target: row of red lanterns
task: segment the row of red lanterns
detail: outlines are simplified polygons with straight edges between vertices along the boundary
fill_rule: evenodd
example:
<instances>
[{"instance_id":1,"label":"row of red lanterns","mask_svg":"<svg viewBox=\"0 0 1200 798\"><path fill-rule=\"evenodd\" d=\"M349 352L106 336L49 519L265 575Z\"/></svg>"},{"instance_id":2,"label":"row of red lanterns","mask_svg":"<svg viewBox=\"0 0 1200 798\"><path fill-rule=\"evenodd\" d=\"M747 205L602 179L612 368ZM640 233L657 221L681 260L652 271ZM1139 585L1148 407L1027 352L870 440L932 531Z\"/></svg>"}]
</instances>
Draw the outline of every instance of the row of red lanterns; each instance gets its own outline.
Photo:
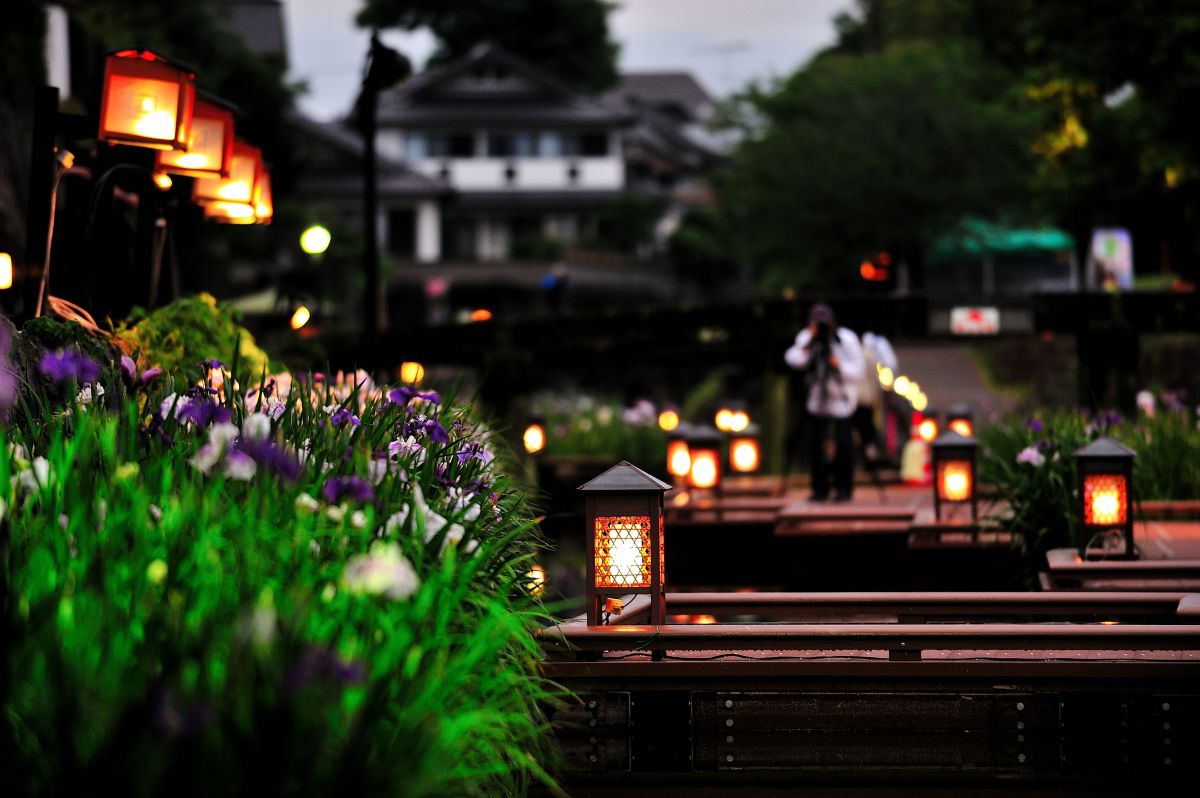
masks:
<instances>
[{"instance_id":1,"label":"row of red lanterns","mask_svg":"<svg viewBox=\"0 0 1200 798\"><path fill-rule=\"evenodd\" d=\"M274 213L269 174L265 168L261 150L235 137L233 110L219 101L197 97L195 73L187 67L145 49L127 49L107 55L98 139L112 143L157 149L157 174L174 174L194 177L193 199L204 208L206 218L239 224L269 223Z\"/></svg>"}]
</instances>

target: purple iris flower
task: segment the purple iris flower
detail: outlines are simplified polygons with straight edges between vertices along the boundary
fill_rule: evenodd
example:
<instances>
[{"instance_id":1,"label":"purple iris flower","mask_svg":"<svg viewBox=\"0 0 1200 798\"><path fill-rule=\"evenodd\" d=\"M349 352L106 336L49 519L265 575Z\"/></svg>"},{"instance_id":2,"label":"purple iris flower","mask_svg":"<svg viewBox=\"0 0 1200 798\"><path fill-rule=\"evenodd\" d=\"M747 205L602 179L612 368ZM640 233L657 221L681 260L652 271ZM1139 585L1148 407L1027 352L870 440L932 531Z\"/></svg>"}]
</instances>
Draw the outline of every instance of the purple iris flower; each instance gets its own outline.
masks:
<instances>
[{"instance_id":1,"label":"purple iris flower","mask_svg":"<svg viewBox=\"0 0 1200 798\"><path fill-rule=\"evenodd\" d=\"M236 444L236 449L249 456L262 468L279 476L289 482L293 482L299 477L301 470L301 465L294 455L284 447L267 440L248 440L242 437Z\"/></svg>"},{"instance_id":2,"label":"purple iris flower","mask_svg":"<svg viewBox=\"0 0 1200 798\"><path fill-rule=\"evenodd\" d=\"M421 415L405 422L402 428L402 437L418 437L423 435L438 443L449 443L449 435L443 426L435 420Z\"/></svg>"},{"instance_id":3,"label":"purple iris flower","mask_svg":"<svg viewBox=\"0 0 1200 798\"><path fill-rule=\"evenodd\" d=\"M388 399L394 404L401 406L407 406L412 399L417 398L433 404L440 404L440 395L435 391L418 391L410 386L403 386L394 389L387 394Z\"/></svg>"},{"instance_id":4,"label":"purple iris flower","mask_svg":"<svg viewBox=\"0 0 1200 798\"><path fill-rule=\"evenodd\" d=\"M101 368L99 364L77 351L66 351L60 350L56 352L48 352L43 355L39 363L39 368L43 374L58 382L64 382L71 380L86 383L94 382L100 376Z\"/></svg>"},{"instance_id":5,"label":"purple iris flower","mask_svg":"<svg viewBox=\"0 0 1200 798\"><path fill-rule=\"evenodd\" d=\"M348 662L341 659L335 652L323 648L309 647L288 671L285 680L285 691L294 694L315 681L349 684L362 681L365 677L365 670L359 663L352 661Z\"/></svg>"},{"instance_id":6,"label":"purple iris flower","mask_svg":"<svg viewBox=\"0 0 1200 798\"><path fill-rule=\"evenodd\" d=\"M455 487L455 481L447 476L449 466L445 463L440 463L435 467L434 482L445 488Z\"/></svg>"},{"instance_id":7,"label":"purple iris flower","mask_svg":"<svg viewBox=\"0 0 1200 798\"><path fill-rule=\"evenodd\" d=\"M151 367L141 372L139 379L140 384L145 385L163 374L163 370L158 367Z\"/></svg>"},{"instance_id":8,"label":"purple iris flower","mask_svg":"<svg viewBox=\"0 0 1200 798\"><path fill-rule=\"evenodd\" d=\"M224 364L220 361L216 359L212 359L208 360L203 360L199 362L199 365L206 370L213 369L224 368Z\"/></svg>"},{"instance_id":9,"label":"purple iris flower","mask_svg":"<svg viewBox=\"0 0 1200 798\"><path fill-rule=\"evenodd\" d=\"M186 421L190 421L200 427L205 427L214 422L219 423L229 422L231 418L230 410L207 398L196 398L181 407L177 412L177 418Z\"/></svg>"},{"instance_id":10,"label":"purple iris flower","mask_svg":"<svg viewBox=\"0 0 1200 798\"><path fill-rule=\"evenodd\" d=\"M359 502L370 501L375 496L369 484L359 477L351 475L334 477L327 480L323 488L323 495L328 503L335 504L344 498Z\"/></svg>"},{"instance_id":11,"label":"purple iris flower","mask_svg":"<svg viewBox=\"0 0 1200 798\"><path fill-rule=\"evenodd\" d=\"M341 426L348 423L355 427L359 426L360 422L359 418L348 410L344 408L340 408L332 414L331 420L332 426Z\"/></svg>"},{"instance_id":12,"label":"purple iris flower","mask_svg":"<svg viewBox=\"0 0 1200 798\"><path fill-rule=\"evenodd\" d=\"M1044 428L1044 423L1037 419L1033 418L1028 420L1026 425L1028 429L1035 432L1041 432Z\"/></svg>"},{"instance_id":13,"label":"purple iris flower","mask_svg":"<svg viewBox=\"0 0 1200 798\"><path fill-rule=\"evenodd\" d=\"M493 459L494 455L480 444L476 442L471 442L461 448L457 455L460 464L464 464L473 459L477 459L485 464L489 462Z\"/></svg>"}]
</instances>

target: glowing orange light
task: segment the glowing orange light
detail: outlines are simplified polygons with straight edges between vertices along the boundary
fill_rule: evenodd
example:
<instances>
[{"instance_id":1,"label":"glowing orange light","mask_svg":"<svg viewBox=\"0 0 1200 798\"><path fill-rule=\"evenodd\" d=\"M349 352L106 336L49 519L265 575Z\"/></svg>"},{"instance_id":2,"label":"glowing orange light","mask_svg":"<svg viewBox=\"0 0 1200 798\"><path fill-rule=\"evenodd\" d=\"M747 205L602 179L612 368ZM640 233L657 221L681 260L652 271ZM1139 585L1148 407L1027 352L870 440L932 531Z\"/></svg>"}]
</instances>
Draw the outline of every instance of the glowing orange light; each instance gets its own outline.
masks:
<instances>
[{"instance_id":1,"label":"glowing orange light","mask_svg":"<svg viewBox=\"0 0 1200 798\"><path fill-rule=\"evenodd\" d=\"M973 425L968 419L952 419L949 423L950 429L965 437L972 437L973 433Z\"/></svg>"},{"instance_id":2,"label":"glowing orange light","mask_svg":"<svg viewBox=\"0 0 1200 798\"><path fill-rule=\"evenodd\" d=\"M522 440L525 449L527 453L534 454L541 451L545 446L546 439L544 427L536 422L528 425L524 431Z\"/></svg>"},{"instance_id":3,"label":"glowing orange light","mask_svg":"<svg viewBox=\"0 0 1200 798\"><path fill-rule=\"evenodd\" d=\"M483 308L472 310L470 317L470 322L485 322L493 319L493 314L490 310Z\"/></svg>"},{"instance_id":4,"label":"glowing orange light","mask_svg":"<svg viewBox=\"0 0 1200 798\"><path fill-rule=\"evenodd\" d=\"M421 363L412 361L406 361L401 364L399 372L399 377L402 382L412 384L418 383L422 381L425 374L425 369Z\"/></svg>"},{"instance_id":5,"label":"glowing orange light","mask_svg":"<svg viewBox=\"0 0 1200 798\"><path fill-rule=\"evenodd\" d=\"M11 288L13 284L13 265L11 255L6 252L0 252L0 290L5 290Z\"/></svg>"},{"instance_id":6,"label":"glowing orange light","mask_svg":"<svg viewBox=\"0 0 1200 798\"><path fill-rule=\"evenodd\" d=\"M595 519L595 588L649 588L651 583L650 521L649 516L600 516Z\"/></svg>"},{"instance_id":7,"label":"glowing orange light","mask_svg":"<svg viewBox=\"0 0 1200 798\"><path fill-rule=\"evenodd\" d=\"M293 330L299 330L307 324L311 317L311 312L306 306L300 305L293 313L290 320L290 325Z\"/></svg>"},{"instance_id":8,"label":"glowing orange light","mask_svg":"<svg viewBox=\"0 0 1200 798\"><path fill-rule=\"evenodd\" d=\"M546 575L544 567L539 564L534 564L527 573L526 577L529 585L530 592L535 596L540 596L545 593Z\"/></svg>"},{"instance_id":9,"label":"glowing orange light","mask_svg":"<svg viewBox=\"0 0 1200 798\"><path fill-rule=\"evenodd\" d=\"M718 430L725 431L729 431L733 413L729 408L720 408L715 415L714 422Z\"/></svg>"},{"instance_id":10,"label":"glowing orange light","mask_svg":"<svg viewBox=\"0 0 1200 798\"><path fill-rule=\"evenodd\" d=\"M152 179L155 185L161 190L165 191L170 189L173 185L173 181L169 174L161 171L155 171L152 175Z\"/></svg>"},{"instance_id":11,"label":"glowing orange light","mask_svg":"<svg viewBox=\"0 0 1200 798\"><path fill-rule=\"evenodd\" d=\"M940 500L950 502L965 502L970 500L972 489L971 470L969 461L950 460L938 463L937 485Z\"/></svg>"},{"instance_id":12,"label":"glowing orange light","mask_svg":"<svg viewBox=\"0 0 1200 798\"><path fill-rule=\"evenodd\" d=\"M228 178L199 178L194 181L193 200L205 206L205 217L236 223L252 224L257 220L255 203L262 200L263 182L266 177L262 164L262 155L259 149L243 142L236 140Z\"/></svg>"},{"instance_id":13,"label":"glowing orange light","mask_svg":"<svg viewBox=\"0 0 1200 798\"><path fill-rule=\"evenodd\" d=\"M701 625L709 625L717 623L715 616L704 614L698 615L692 616L691 623Z\"/></svg>"},{"instance_id":14,"label":"glowing orange light","mask_svg":"<svg viewBox=\"0 0 1200 798\"><path fill-rule=\"evenodd\" d=\"M728 422L728 431L733 432L741 432L746 429L750 422L748 414L744 411L739 410L731 412Z\"/></svg>"},{"instance_id":15,"label":"glowing orange light","mask_svg":"<svg viewBox=\"0 0 1200 798\"><path fill-rule=\"evenodd\" d=\"M757 471L759 467L760 455L758 439L753 438L735 438L730 445L730 458L731 470L746 473Z\"/></svg>"},{"instance_id":16,"label":"glowing orange light","mask_svg":"<svg viewBox=\"0 0 1200 798\"><path fill-rule=\"evenodd\" d=\"M264 170L255 186L253 206L254 210L255 222L262 224L269 224L273 217L273 200L269 173Z\"/></svg>"},{"instance_id":17,"label":"glowing orange light","mask_svg":"<svg viewBox=\"0 0 1200 798\"><path fill-rule=\"evenodd\" d=\"M684 439L668 441L667 452L667 458L668 472L674 477L684 477L688 475L691 468L691 458L688 445Z\"/></svg>"},{"instance_id":18,"label":"glowing orange light","mask_svg":"<svg viewBox=\"0 0 1200 798\"><path fill-rule=\"evenodd\" d=\"M860 265L860 275L864 280L871 281L876 280L877 274L877 269L874 263L868 260L863 260Z\"/></svg>"},{"instance_id":19,"label":"glowing orange light","mask_svg":"<svg viewBox=\"0 0 1200 798\"><path fill-rule=\"evenodd\" d=\"M918 436L926 442L931 442L937 437L938 429L937 423L932 419L924 419L919 424L917 430Z\"/></svg>"},{"instance_id":20,"label":"glowing orange light","mask_svg":"<svg viewBox=\"0 0 1200 798\"><path fill-rule=\"evenodd\" d=\"M718 451L714 449L698 449L690 451L690 458L691 462L688 474L688 486L699 489L708 489L716 487L720 480L720 468Z\"/></svg>"},{"instance_id":21,"label":"glowing orange light","mask_svg":"<svg viewBox=\"0 0 1200 798\"><path fill-rule=\"evenodd\" d=\"M186 150L192 123L195 101L195 74L166 59L146 50L126 50L108 55L106 60L98 139L114 144L122 144L166 150Z\"/></svg>"},{"instance_id":22,"label":"glowing orange light","mask_svg":"<svg viewBox=\"0 0 1200 798\"><path fill-rule=\"evenodd\" d=\"M211 102L199 99L195 103L195 110L186 151L163 151L158 154L157 165L160 170L193 177L210 178L228 177L233 155L234 137L234 120L232 111Z\"/></svg>"},{"instance_id":23,"label":"glowing orange light","mask_svg":"<svg viewBox=\"0 0 1200 798\"><path fill-rule=\"evenodd\" d=\"M678 413L674 410L669 408L662 411L658 417L658 423L661 430L668 432L672 431L678 427L680 420Z\"/></svg>"},{"instance_id":24,"label":"glowing orange light","mask_svg":"<svg viewBox=\"0 0 1200 798\"><path fill-rule=\"evenodd\" d=\"M1099 474L1084 476L1084 523L1090 525L1119 525L1126 523L1128 501L1126 481L1123 475Z\"/></svg>"}]
</instances>

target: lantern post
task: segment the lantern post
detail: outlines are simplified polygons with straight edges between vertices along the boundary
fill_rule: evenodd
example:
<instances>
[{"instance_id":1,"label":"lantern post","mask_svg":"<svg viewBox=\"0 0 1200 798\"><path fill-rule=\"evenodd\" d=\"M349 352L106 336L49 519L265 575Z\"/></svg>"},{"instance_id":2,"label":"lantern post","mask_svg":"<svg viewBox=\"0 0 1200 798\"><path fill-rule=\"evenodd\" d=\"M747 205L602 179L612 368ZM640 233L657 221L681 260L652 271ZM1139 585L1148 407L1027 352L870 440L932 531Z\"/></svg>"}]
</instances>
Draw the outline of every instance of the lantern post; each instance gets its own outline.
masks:
<instances>
[{"instance_id":1,"label":"lantern post","mask_svg":"<svg viewBox=\"0 0 1200 798\"><path fill-rule=\"evenodd\" d=\"M1122 550L1114 556L1121 559L1132 559L1136 557L1133 536L1133 521L1130 503L1135 452L1122 444L1108 437L1101 437L1075 452L1078 480L1078 518L1083 530L1079 541L1081 553L1085 553L1089 542L1098 535L1105 541L1104 549L1108 549L1107 541L1110 536L1119 536L1123 542Z\"/></svg>"},{"instance_id":2,"label":"lantern post","mask_svg":"<svg viewBox=\"0 0 1200 798\"><path fill-rule=\"evenodd\" d=\"M690 460L687 482L688 486L694 489L719 491L722 477L721 462L721 453L722 435L712 428L698 426L691 429L686 439Z\"/></svg>"},{"instance_id":3,"label":"lantern post","mask_svg":"<svg viewBox=\"0 0 1200 798\"><path fill-rule=\"evenodd\" d=\"M577 489L584 494L587 544L587 621L590 626L602 625L608 620L604 609L607 601L629 594L644 594L650 596L650 617L652 626L665 624L663 517L663 495L671 486L626 461L622 461Z\"/></svg>"},{"instance_id":4,"label":"lantern post","mask_svg":"<svg viewBox=\"0 0 1200 798\"><path fill-rule=\"evenodd\" d=\"M761 463L760 444L760 428L755 424L750 423L740 432L732 435L729 447L729 465L731 471L741 473L753 473L758 471Z\"/></svg>"}]
</instances>

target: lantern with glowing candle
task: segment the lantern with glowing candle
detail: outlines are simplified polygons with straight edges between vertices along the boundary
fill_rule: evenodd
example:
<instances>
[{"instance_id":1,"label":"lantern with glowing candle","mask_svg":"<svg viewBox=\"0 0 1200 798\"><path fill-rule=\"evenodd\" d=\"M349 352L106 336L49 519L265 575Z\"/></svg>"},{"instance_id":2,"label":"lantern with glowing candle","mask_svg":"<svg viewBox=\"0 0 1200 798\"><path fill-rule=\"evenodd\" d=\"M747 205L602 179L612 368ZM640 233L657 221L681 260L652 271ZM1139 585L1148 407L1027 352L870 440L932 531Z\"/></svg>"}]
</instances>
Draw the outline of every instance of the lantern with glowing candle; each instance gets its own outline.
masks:
<instances>
[{"instance_id":1,"label":"lantern with glowing candle","mask_svg":"<svg viewBox=\"0 0 1200 798\"><path fill-rule=\"evenodd\" d=\"M1102 437L1074 452L1078 476L1079 514L1083 534L1079 537L1081 549L1097 538L1104 542L1104 549L1116 548L1108 542L1119 537L1123 547L1114 555L1124 558L1133 558L1135 554L1133 542L1133 523L1130 505L1134 451L1110 438Z\"/></svg>"},{"instance_id":2,"label":"lantern with glowing candle","mask_svg":"<svg viewBox=\"0 0 1200 798\"><path fill-rule=\"evenodd\" d=\"M727 402L719 407L714 416L714 424L717 430L724 432L730 431L734 412Z\"/></svg>"},{"instance_id":3,"label":"lantern with glowing candle","mask_svg":"<svg viewBox=\"0 0 1200 798\"><path fill-rule=\"evenodd\" d=\"M222 101L210 97L197 99L186 151L159 151L157 158L157 167L160 171L200 178L227 178L232 164L234 141L234 107Z\"/></svg>"},{"instance_id":4,"label":"lantern with glowing candle","mask_svg":"<svg viewBox=\"0 0 1200 798\"><path fill-rule=\"evenodd\" d=\"M686 438L690 461L687 482L689 487L702 490L719 489L721 476L721 451L722 437L717 431L706 427L693 427Z\"/></svg>"},{"instance_id":5,"label":"lantern with glowing candle","mask_svg":"<svg viewBox=\"0 0 1200 798\"><path fill-rule=\"evenodd\" d=\"M165 150L187 150L195 105L195 72L189 68L148 50L140 49L126 49L109 54L106 59L98 138L113 144L121 144Z\"/></svg>"},{"instance_id":6,"label":"lantern with glowing candle","mask_svg":"<svg viewBox=\"0 0 1200 798\"><path fill-rule=\"evenodd\" d=\"M672 487L626 461L621 462L578 488L584 495L588 552L587 561L587 620L589 625L599 625L605 600L629 594L646 594L650 596L650 621L654 626L665 623L663 544L663 494Z\"/></svg>"},{"instance_id":7,"label":"lantern with glowing candle","mask_svg":"<svg viewBox=\"0 0 1200 798\"><path fill-rule=\"evenodd\" d=\"M260 174L260 178L256 183L253 202L255 222L261 224L270 224L273 217L273 200L271 188L270 174L264 169Z\"/></svg>"},{"instance_id":8,"label":"lantern with glowing candle","mask_svg":"<svg viewBox=\"0 0 1200 798\"><path fill-rule=\"evenodd\" d=\"M229 176L225 178L199 178L194 182L193 199L205 207L205 217L231 223L250 224L257 222L255 202L261 200L263 180L265 176L261 152L258 148L238 140L234 144Z\"/></svg>"},{"instance_id":9,"label":"lantern with glowing candle","mask_svg":"<svg viewBox=\"0 0 1200 798\"><path fill-rule=\"evenodd\" d=\"M935 516L936 520L942 520L943 505L957 506L970 505L971 521L977 520L976 480L976 457L978 445L974 438L962 435L951 429L942 433L931 445Z\"/></svg>"},{"instance_id":10,"label":"lantern with glowing candle","mask_svg":"<svg viewBox=\"0 0 1200 798\"><path fill-rule=\"evenodd\" d=\"M10 254L6 252L0 252L0 290L5 290L11 288L13 284L13 262Z\"/></svg>"},{"instance_id":11,"label":"lantern with glowing candle","mask_svg":"<svg viewBox=\"0 0 1200 798\"><path fill-rule=\"evenodd\" d=\"M935 411L931 409L927 409L918 420L914 412L914 430L917 437L927 443L931 443L938 437L940 429Z\"/></svg>"},{"instance_id":12,"label":"lantern with glowing candle","mask_svg":"<svg viewBox=\"0 0 1200 798\"><path fill-rule=\"evenodd\" d=\"M963 404L958 404L950 406L947 411L945 421L948 428L953 430L966 437L972 437L974 432L973 419L973 415L969 407Z\"/></svg>"},{"instance_id":13,"label":"lantern with glowing candle","mask_svg":"<svg viewBox=\"0 0 1200 798\"><path fill-rule=\"evenodd\" d=\"M692 431L692 425L685 423L680 423L668 435L666 454L668 472L679 484L688 476L691 466L691 460L687 438Z\"/></svg>"},{"instance_id":14,"label":"lantern with glowing candle","mask_svg":"<svg viewBox=\"0 0 1200 798\"><path fill-rule=\"evenodd\" d=\"M754 424L747 424L743 429L731 438L729 446L729 459L730 471L744 473L758 472L760 465L760 431L758 426Z\"/></svg>"},{"instance_id":15,"label":"lantern with glowing candle","mask_svg":"<svg viewBox=\"0 0 1200 798\"><path fill-rule=\"evenodd\" d=\"M525 451L531 455L540 453L544 450L546 443L546 437L544 419L539 416L532 416L525 428L522 437L522 441Z\"/></svg>"}]
</instances>

